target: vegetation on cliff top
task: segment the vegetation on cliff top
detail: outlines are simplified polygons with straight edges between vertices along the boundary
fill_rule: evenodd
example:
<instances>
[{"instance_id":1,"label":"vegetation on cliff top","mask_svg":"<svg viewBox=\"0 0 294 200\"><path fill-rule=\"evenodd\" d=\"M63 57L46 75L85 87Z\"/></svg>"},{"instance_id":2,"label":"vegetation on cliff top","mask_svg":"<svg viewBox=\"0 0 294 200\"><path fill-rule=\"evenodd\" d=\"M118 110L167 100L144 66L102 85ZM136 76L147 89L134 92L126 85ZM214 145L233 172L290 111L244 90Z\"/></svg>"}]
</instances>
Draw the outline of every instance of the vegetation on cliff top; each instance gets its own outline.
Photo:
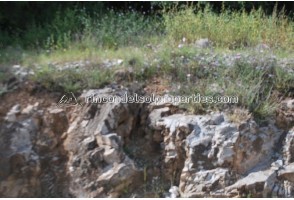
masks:
<instances>
[{"instance_id":1,"label":"vegetation on cliff top","mask_svg":"<svg viewBox=\"0 0 294 200\"><path fill-rule=\"evenodd\" d=\"M161 4L161 11L151 14L140 13L133 11L117 11L110 9L103 13L99 12L91 12L81 7L68 8L57 11L52 19L41 24L33 23L24 31L1 32L0 41L1 41L0 60L1 65L18 64L25 66L34 70L35 74L32 78L51 91L71 91L76 92L89 88L97 88L117 80L115 78L117 70L124 70L124 74L129 74L124 83L137 81L149 83L155 76L169 81L167 87L173 92L183 94L200 93L204 95L237 95L240 99L238 106L245 108L260 118L272 115L280 98L293 95L294 76L292 59L294 52L294 23L292 17L286 16L284 10L273 9L271 14L265 14L261 8L248 9L244 8L236 11L225 7L216 12L209 5L203 6L199 3L198 6ZM186 107L194 112L202 112L212 109L223 109L227 105L217 105L197 104ZM212 43L206 48L200 48L194 43L201 38L207 38ZM1 80L6 80L5 70L1 70L0 75ZM57 66L66 67L70 68L66 70L60 70ZM75 68L71 68L73 62L79 61ZM172 90L174 85L178 85L179 90ZM118 59L124 61L119 64L114 64ZM282 59L284 59L291 64L283 64ZM192 78L187 79L187 75Z\"/></svg>"}]
</instances>

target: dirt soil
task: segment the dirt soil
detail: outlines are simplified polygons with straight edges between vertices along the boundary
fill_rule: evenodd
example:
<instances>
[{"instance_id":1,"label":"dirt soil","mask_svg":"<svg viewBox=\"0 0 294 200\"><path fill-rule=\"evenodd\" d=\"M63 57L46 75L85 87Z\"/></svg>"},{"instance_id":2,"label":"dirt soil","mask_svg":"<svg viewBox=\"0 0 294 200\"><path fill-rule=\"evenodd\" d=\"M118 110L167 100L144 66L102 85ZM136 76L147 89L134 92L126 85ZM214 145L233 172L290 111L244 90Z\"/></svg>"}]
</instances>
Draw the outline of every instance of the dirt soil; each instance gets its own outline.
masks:
<instances>
[{"instance_id":1,"label":"dirt soil","mask_svg":"<svg viewBox=\"0 0 294 200\"><path fill-rule=\"evenodd\" d=\"M54 93L50 93L39 86L33 82L28 81L24 83L23 83L15 90L8 92L4 94L0 97L0 123L3 122L4 118L9 111L14 105L18 104L22 107L20 108L23 109L29 105L33 105L37 102L38 102L40 107L44 108L48 107L53 104L54 104L58 101L60 94Z\"/></svg>"}]
</instances>

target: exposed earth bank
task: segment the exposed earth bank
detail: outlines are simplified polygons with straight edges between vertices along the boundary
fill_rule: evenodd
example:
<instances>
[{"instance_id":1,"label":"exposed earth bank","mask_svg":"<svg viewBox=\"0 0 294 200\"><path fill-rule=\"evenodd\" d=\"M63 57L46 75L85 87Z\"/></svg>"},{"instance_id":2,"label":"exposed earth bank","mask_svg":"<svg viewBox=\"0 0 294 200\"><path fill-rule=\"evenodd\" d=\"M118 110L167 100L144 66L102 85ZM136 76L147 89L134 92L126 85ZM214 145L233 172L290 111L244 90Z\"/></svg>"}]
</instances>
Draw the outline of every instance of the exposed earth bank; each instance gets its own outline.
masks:
<instances>
[{"instance_id":1,"label":"exposed earth bank","mask_svg":"<svg viewBox=\"0 0 294 200\"><path fill-rule=\"evenodd\" d=\"M19 89L4 95L1 100L0 143L0 197L7 197L237 197L294 197L294 131L293 127L294 99L288 99L282 102L276 119L263 126L256 123L251 117L245 118L238 122L232 122L227 112L212 112L206 115L192 115L169 102L160 105L133 103L84 104L68 107L56 105L60 96L39 91L37 86L26 81ZM144 88L138 85L125 88L113 84L102 89L84 91L77 99L81 103L88 95L106 95L143 94Z\"/></svg>"}]
</instances>

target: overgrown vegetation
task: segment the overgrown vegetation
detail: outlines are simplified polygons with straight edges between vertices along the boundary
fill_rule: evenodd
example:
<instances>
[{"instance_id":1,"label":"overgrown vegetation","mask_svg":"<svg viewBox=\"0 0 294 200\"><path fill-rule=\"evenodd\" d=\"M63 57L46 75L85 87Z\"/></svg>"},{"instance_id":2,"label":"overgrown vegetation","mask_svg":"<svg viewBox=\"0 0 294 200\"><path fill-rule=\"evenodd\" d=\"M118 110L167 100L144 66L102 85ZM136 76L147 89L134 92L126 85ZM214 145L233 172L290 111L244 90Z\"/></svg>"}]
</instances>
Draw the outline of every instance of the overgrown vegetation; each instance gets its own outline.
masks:
<instances>
[{"instance_id":1,"label":"overgrown vegetation","mask_svg":"<svg viewBox=\"0 0 294 200\"><path fill-rule=\"evenodd\" d=\"M133 81L149 82L152 78L157 77L168 80L171 87L178 84L178 89L170 91L177 94L189 94L238 96L240 102L235 106L247 109L256 117L261 119L273 115L279 99L288 96L293 96L294 76L292 71L294 66L289 66L290 71L280 66L276 58L271 58L274 54L289 58L293 57L294 49L294 20L286 16L285 12L274 9L272 15L265 15L262 9L245 9L238 11L223 9L219 12L214 12L209 5L205 7L201 6L191 7L187 6L173 7L168 4L162 4L162 12L152 15L146 15L131 11L120 11L108 10L104 13L98 12L88 12L84 9L74 8L56 12L54 19L41 26L36 23L31 24L27 31L14 35L16 47L11 46L0 51L0 63L20 64L31 68L36 72L32 79L53 91L66 91L77 92L87 88L97 88L116 81L115 76L116 71L123 70L129 71L131 78L125 79L122 83ZM193 104L184 106L192 112L201 113L217 109L229 109L231 105L225 104ZM201 38L207 38L213 42L213 47L206 49L197 48L194 43ZM90 64L62 70L56 66L70 65L73 61L89 62ZM261 53L255 47L262 44L271 49ZM241 57L234 60L230 66L226 60L228 55L232 57ZM11 41L9 35L3 31L1 38L7 41ZM107 65L118 59L124 60L122 64ZM7 44L2 43L3 48Z\"/></svg>"},{"instance_id":2,"label":"overgrown vegetation","mask_svg":"<svg viewBox=\"0 0 294 200\"><path fill-rule=\"evenodd\" d=\"M287 18L283 12L278 13L276 9L274 11L271 16L266 16L261 9L253 10L249 13L244 10L240 12L236 12L227 10L222 10L220 14L212 12L210 7L206 6L204 10L197 10L190 8L185 9L178 12L172 11L167 12L164 16L164 21L167 33L167 35L171 40L178 41L185 37L188 41L193 42L200 38L208 38L213 41L215 46L234 49L244 47L253 46L262 42L274 48L293 49L294 43L294 23Z\"/></svg>"}]
</instances>

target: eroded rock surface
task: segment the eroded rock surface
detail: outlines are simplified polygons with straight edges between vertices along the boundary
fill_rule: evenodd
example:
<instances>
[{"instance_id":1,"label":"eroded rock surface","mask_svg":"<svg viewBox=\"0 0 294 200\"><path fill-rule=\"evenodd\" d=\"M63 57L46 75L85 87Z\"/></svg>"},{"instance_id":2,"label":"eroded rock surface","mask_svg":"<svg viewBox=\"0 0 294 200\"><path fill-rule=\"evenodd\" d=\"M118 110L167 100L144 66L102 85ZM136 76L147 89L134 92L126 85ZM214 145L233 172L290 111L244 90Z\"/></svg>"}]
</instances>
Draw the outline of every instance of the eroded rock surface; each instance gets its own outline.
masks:
<instances>
[{"instance_id":1,"label":"eroded rock surface","mask_svg":"<svg viewBox=\"0 0 294 200\"><path fill-rule=\"evenodd\" d=\"M294 197L294 137L293 128L288 128L292 123L287 123L287 129L277 128L272 122L265 126L259 126L252 118L246 119L237 124L229 121L226 113L212 113L205 115L189 115L172 103L149 104L135 103L85 103L85 99L92 95L100 96L132 94L143 90L123 89L119 87L108 87L103 89L85 91L77 100L83 103L70 108L53 106L47 107L41 107L39 103L24 105L14 105L6 115L0 125L0 197L160 197Z\"/></svg>"},{"instance_id":2,"label":"eroded rock surface","mask_svg":"<svg viewBox=\"0 0 294 200\"><path fill-rule=\"evenodd\" d=\"M0 185L0 197L55 197L62 196L67 197L68 195L66 187L59 187L66 183L64 164L66 163L66 156L61 146L62 142L61 136L63 131L67 129L67 119L64 110L53 110L49 108L45 110L38 109L38 104L33 105L29 105L22 110L20 105L13 106L6 116L4 123L1 124L0 133L0 148L1 152L0 163L0 172L1 176Z\"/></svg>"},{"instance_id":3,"label":"eroded rock surface","mask_svg":"<svg viewBox=\"0 0 294 200\"><path fill-rule=\"evenodd\" d=\"M124 153L123 148L124 142L127 142L133 128L137 122L135 116L139 115L140 106L136 106L131 104L116 103L98 104L87 104L83 107L78 107L76 111L79 114L73 117L71 125L67 131L67 138L64 144L65 148L69 153L69 160L68 165L69 175L72 181L70 183L70 192L77 197L108 197L106 196L116 197L130 184L134 184L134 181L139 174L139 171L134 162ZM96 96L103 95L109 95L114 94L110 90L94 90L83 94L80 98L84 98L95 93Z\"/></svg>"},{"instance_id":4,"label":"eroded rock surface","mask_svg":"<svg viewBox=\"0 0 294 200\"><path fill-rule=\"evenodd\" d=\"M164 139L165 152L164 150L165 163L169 173L165 176L170 177L175 174L180 174L179 188L182 197L188 197L232 196L237 194L225 192L227 187L231 191L230 186L236 183L237 190L243 187L242 182L238 183L237 180L247 176L252 171L268 168L273 160L274 148L282 134L276 127L272 125L265 127L258 127L254 121L250 120L237 125L227 121L225 115L221 113L211 114L213 115L201 116L176 114L160 118L156 123L156 129L161 128ZM255 185L255 181L265 183L263 180L269 178L269 174L265 173L263 177L249 178ZM247 189L244 193L253 193L260 197L260 194L251 190L254 186L247 187L243 186ZM262 186L262 191L266 188ZM264 197L268 194L262 194ZM219 192L222 188L223 192Z\"/></svg>"}]
</instances>

